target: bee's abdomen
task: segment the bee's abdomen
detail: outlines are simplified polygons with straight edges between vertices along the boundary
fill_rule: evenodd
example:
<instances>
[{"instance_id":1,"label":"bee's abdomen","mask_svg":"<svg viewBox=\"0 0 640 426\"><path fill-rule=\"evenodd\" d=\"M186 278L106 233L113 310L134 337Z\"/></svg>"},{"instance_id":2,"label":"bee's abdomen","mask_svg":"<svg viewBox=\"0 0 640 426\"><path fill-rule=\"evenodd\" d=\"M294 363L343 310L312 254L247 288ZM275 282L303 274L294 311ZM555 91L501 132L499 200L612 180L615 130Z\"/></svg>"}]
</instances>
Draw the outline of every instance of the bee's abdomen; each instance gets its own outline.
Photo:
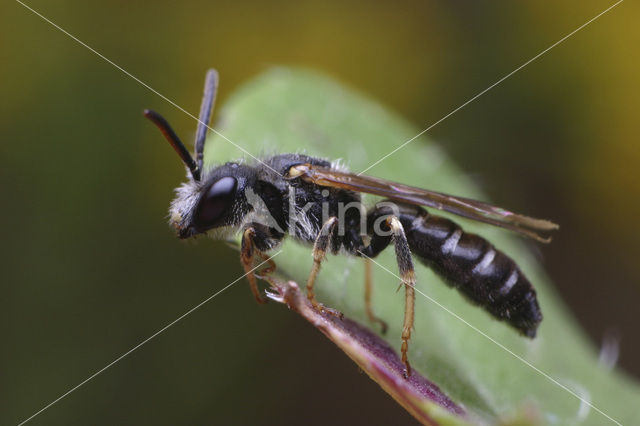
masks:
<instances>
[{"instance_id":1,"label":"bee's abdomen","mask_svg":"<svg viewBox=\"0 0 640 426\"><path fill-rule=\"evenodd\" d=\"M464 232L457 224L447 219L429 214L422 208L412 206L408 208L403 208L400 216L412 253L421 261L432 268L472 301L483 307L495 317L505 321L529 337L534 337L542 317L534 289L514 261L480 236Z\"/></svg>"}]
</instances>

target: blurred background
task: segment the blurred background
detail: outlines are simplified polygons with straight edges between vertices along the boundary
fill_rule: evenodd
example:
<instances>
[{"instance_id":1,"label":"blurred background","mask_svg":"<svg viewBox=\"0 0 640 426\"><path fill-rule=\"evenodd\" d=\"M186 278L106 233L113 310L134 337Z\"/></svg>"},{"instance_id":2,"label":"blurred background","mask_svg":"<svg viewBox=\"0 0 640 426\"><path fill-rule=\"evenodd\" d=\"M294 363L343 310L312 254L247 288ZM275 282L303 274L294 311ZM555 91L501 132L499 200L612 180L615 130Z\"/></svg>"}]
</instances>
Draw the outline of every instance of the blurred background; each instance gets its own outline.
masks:
<instances>
[{"instance_id":1,"label":"blurred background","mask_svg":"<svg viewBox=\"0 0 640 426\"><path fill-rule=\"evenodd\" d=\"M162 112L186 141L194 134L196 122L91 53L16 2L0 4L0 89L2 224L1 286L0 424L17 424L242 274L236 253L221 243L203 240L191 244L178 242L166 224L167 206L184 173L177 157L140 113L146 106ZM243 82L275 64L313 67L375 98L424 129L614 3L609 1L510 2L420 1L382 2L233 2L104 1L99 2L27 0L27 4L192 113L198 112L204 71L213 66L221 72L220 103ZM636 326L640 284L637 273L640 238L640 146L639 142L640 59L639 4L626 1L428 132L497 204L562 224L552 244L538 247L539 256L565 302L598 347L606 335L620 337L620 367L640 377L640 346ZM318 332L277 305L257 306L244 282L234 286L34 419L32 424L241 424L412 423L412 419Z\"/></svg>"}]
</instances>

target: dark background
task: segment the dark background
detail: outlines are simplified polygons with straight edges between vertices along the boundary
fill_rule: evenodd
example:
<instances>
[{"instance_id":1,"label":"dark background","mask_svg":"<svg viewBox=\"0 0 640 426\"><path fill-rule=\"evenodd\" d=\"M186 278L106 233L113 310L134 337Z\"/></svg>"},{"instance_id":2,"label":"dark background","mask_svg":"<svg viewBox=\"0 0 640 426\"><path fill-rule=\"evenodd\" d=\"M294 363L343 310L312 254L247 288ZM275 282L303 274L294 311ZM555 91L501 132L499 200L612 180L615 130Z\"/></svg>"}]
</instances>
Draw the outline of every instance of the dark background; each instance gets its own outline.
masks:
<instances>
[{"instance_id":1,"label":"dark background","mask_svg":"<svg viewBox=\"0 0 640 426\"><path fill-rule=\"evenodd\" d=\"M140 114L146 106L163 112L185 139L191 139L197 123L14 1L0 5L0 99L2 220L1 287L0 423L15 424L32 414L242 274L236 253L219 243L201 240L196 244L179 243L165 223L173 188L183 179L183 169L158 133ZM221 73L220 102L240 84L274 64L314 67L380 100L424 129L611 5L606 1L514 2L417 1L411 2L97 2L30 0L28 4L190 112L198 110L204 71L214 65ZM638 4L626 1L428 132L481 185L495 203L557 221L563 226L551 245L539 247L541 258L567 305L598 346L607 333L621 338L620 366L637 377L640 373L636 307L640 294L637 272L640 237L639 57ZM411 419L318 332L278 306L256 306L245 283L240 282L34 419L32 424L201 424L205 423L286 424L360 421L381 424Z\"/></svg>"}]
</instances>

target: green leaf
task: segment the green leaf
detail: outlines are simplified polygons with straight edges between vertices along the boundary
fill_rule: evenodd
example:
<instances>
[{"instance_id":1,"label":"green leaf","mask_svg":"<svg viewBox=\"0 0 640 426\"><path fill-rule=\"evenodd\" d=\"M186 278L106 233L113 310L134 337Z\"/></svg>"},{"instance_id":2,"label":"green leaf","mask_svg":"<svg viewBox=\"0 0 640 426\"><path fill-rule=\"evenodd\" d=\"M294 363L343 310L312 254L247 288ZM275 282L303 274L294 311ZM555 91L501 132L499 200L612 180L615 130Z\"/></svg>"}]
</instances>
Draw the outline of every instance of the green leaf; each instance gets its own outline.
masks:
<instances>
[{"instance_id":1,"label":"green leaf","mask_svg":"<svg viewBox=\"0 0 640 426\"><path fill-rule=\"evenodd\" d=\"M517 261L537 290L544 319L534 340L523 338L503 323L494 320L481 309L471 305L426 267L417 264L417 287L424 295L417 294L415 330L412 337L409 354L412 365L467 411L475 421L498 422L528 422L548 424L614 424L607 416L626 424L640 424L640 388L618 372L598 363L596 349L587 340L558 298L548 277L519 238L500 229L455 218L468 230L484 236ZM220 111L218 130L236 144L255 156L289 152L300 152L333 160L341 158L352 171L359 172L417 134L419 130L375 102L315 72L278 68L266 72L237 91ZM487 199L441 149L424 137L420 137L370 169L367 174L426 188L483 200ZM317 282L318 300L367 326L363 305L363 263L360 259L329 255ZM384 339L399 351L404 299L403 291L397 292L398 280L382 268L374 267L374 309L390 326ZM287 240L277 261L279 269L298 282L305 282L312 263L310 248ZM219 135L209 137L205 150L205 163L210 166L234 159L254 160ZM397 274L392 250L388 250L375 260Z\"/></svg>"}]
</instances>

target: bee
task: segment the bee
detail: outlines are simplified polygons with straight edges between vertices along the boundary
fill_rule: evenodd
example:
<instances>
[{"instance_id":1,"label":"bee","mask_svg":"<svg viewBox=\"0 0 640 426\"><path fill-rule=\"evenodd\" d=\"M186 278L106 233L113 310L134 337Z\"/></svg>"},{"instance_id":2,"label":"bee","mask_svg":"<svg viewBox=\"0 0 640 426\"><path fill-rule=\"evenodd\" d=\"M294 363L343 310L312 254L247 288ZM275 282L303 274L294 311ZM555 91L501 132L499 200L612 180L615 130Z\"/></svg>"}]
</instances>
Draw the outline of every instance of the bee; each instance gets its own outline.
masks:
<instances>
[{"instance_id":1,"label":"bee","mask_svg":"<svg viewBox=\"0 0 640 426\"><path fill-rule=\"evenodd\" d=\"M212 69L207 73L195 141L195 160L162 115L147 109L143 114L157 126L185 164L188 172L187 181L176 189L176 197L170 205L170 223L182 240L206 233L217 239L227 239L240 234L240 259L254 297L260 303L266 302L258 287L257 279L273 272L275 263L259 276L254 271L255 261L280 245L284 238L290 237L311 247L313 259L306 285L306 293L310 304L318 311L340 317L342 313L318 303L313 287L327 252L363 258L365 265L365 311L369 319L386 331L386 323L376 316L370 302L372 289L370 260L393 244L402 283L405 289L405 311L401 339L401 353L407 378L411 373L408 351L414 320L415 283L414 258L431 268L471 301L529 338L534 338L542 317L534 288L514 261L482 237L466 232L455 222L428 212L425 207L450 213L510 230L541 242L550 242L542 234L559 228L553 222L520 215L487 203L410 186L378 178L351 173L337 163L320 158L299 154L278 154L252 162L236 161L205 169L203 165L203 151L218 85L218 73ZM361 192L385 198L368 209L361 204Z\"/></svg>"}]
</instances>

